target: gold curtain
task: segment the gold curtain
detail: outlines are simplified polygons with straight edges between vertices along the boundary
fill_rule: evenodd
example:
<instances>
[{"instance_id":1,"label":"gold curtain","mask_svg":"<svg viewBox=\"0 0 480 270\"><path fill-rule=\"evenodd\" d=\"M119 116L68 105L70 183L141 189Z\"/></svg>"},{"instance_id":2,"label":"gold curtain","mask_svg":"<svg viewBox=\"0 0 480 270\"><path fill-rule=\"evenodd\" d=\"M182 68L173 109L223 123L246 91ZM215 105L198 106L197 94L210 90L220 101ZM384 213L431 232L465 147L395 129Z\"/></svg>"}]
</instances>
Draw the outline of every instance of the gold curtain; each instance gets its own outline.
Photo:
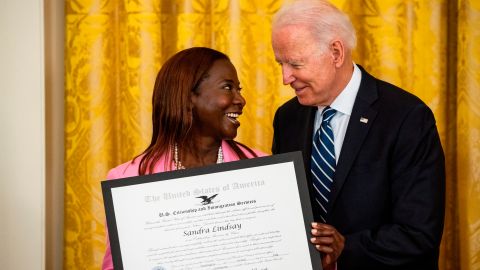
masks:
<instances>
[{"instance_id":1,"label":"gold curtain","mask_svg":"<svg viewBox=\"0 0 480 270\"><path fill-rule=\"evenodd\" d=\"M104 214L100 184L109 169L130 159L144 149L149 141L151 130L151 93L156 74L162 63L177 51L194 46L212 47L228 54L237 69L247 102L237 140L269 153L272 134L271 122L276 108L294 94L289 88L281 85L281 71L275 62L270 43L271 17L284 1L280 0L150 0L139 1L85 0L66 1L66 23L65 74L66 78L65 113L65 194L64 269L99 269L105 249ZM480 161L480 17L480 2L475 0L438 1L390 0L335 0L334 3L350 15L358 33L358 46L354 55L355 61L377 76L416 94L430 106L435 114L447 160L447 211L439 269L480 269L480 171L475 163Z\"/></svg>"}]
</instances>

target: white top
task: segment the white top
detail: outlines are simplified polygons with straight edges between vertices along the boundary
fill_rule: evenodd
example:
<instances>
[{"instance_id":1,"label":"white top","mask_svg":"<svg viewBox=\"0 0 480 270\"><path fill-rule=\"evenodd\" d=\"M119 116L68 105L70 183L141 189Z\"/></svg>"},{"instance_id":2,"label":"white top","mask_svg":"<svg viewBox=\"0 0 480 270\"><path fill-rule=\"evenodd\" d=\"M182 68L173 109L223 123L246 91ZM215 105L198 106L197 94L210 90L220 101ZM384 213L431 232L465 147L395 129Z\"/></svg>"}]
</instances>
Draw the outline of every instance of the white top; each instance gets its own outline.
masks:
<instances>
[{"instance_id":1,"label":"white top","mask_svg":"<svg viewBox=\"0 0 480 270\"><path fill-rule=\"evenodd\" d=\"M336 162L338 163L338 161L345 136L346 131L353 107L360 85L362 75L360 70L354 62L353 64L354 68L352 76L349 82L346 86L332 103L330 107L337 111L330 122L333 131ZM314 127L314 135L320 127L322 119L321 113L326 106L319 106L315 116Z\"/></svg>"}]
</instances>

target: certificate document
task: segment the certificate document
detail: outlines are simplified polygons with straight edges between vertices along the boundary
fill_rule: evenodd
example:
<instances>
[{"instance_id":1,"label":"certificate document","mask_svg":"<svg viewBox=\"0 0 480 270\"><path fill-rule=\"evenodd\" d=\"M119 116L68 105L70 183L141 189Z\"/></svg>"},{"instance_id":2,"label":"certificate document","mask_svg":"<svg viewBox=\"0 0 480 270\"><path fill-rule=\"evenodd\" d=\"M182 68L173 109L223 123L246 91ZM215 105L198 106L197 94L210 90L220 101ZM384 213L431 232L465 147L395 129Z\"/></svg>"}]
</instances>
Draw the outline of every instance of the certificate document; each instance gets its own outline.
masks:
<instances>
[{"instance_id":1,"label":"certificate document","mask_svg":"<svg viewBox=\"0 0 480 270\"><path fill-rule=\"evenodd\" d=\"M103 181L102 188L114 266L116 270L125 269L132 270L143 269L152 270L221 269L245 269L250 270L273 269L321 269L320 255L309 242L311 223L313 219L301 152L284 154L226 163L203 167L122 179Z\"/></svg>"}]
</instances>

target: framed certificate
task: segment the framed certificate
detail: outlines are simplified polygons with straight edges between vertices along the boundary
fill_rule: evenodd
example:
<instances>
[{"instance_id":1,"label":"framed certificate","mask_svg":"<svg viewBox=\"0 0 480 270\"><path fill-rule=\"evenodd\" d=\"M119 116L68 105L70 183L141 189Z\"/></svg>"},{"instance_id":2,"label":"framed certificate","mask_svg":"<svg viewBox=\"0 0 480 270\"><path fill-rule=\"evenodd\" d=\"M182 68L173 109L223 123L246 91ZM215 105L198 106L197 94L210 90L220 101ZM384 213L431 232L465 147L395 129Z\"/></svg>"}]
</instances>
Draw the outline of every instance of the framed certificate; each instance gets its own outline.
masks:
<instances>
[{"instance_id":1,"label":"framed certificate","mask_svg":"<svg viewBox=\"0 0 480 270\"><path fill-rule=\"evenodd\" d=\"M320 254L309 241L311 224L313 218L301 152L293 152L284 154L225 163L210 166L107 181L102 181L102 187L113 261L116 270L126 269L131 270L145 269L152 270L198 269L245 269L250 270L271 269L321 270Z\"/></svg>"}]
</instances>

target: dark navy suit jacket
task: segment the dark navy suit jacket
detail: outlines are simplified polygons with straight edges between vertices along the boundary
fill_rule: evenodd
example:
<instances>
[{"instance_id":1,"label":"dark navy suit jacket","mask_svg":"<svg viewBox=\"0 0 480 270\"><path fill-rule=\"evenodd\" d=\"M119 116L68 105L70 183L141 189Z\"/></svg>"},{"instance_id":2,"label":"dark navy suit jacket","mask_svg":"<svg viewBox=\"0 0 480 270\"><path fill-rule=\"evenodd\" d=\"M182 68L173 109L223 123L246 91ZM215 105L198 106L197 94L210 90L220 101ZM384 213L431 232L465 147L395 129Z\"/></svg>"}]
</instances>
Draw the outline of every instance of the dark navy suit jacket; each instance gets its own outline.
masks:
<instances>
[{"instance_id":1,"label":"dark navy suit jacket","mask_svg":"<svg viewBox=\"0 0 480 270\"><path fill-rule=\"evenodd\" d=\"M345 238L345 247L338 261L338 269L438 269L438 257L444 221L445 173L444 156L432 111L417 97L395 86L375 78L360 67L362 74L361 84L356 98L337 165L330 202L328 209L327 223L333 225ZM316 107L302 106L295 97L280 107L275 114L274 123L273 154L302 150L307 174L309 177L313 129ZM317 205L312 201L315 219L319 222ZM368 119L367 123L359 120L362 118ZM307 176L310 188L311 179Z\"/></svg>"}]
</instances>

